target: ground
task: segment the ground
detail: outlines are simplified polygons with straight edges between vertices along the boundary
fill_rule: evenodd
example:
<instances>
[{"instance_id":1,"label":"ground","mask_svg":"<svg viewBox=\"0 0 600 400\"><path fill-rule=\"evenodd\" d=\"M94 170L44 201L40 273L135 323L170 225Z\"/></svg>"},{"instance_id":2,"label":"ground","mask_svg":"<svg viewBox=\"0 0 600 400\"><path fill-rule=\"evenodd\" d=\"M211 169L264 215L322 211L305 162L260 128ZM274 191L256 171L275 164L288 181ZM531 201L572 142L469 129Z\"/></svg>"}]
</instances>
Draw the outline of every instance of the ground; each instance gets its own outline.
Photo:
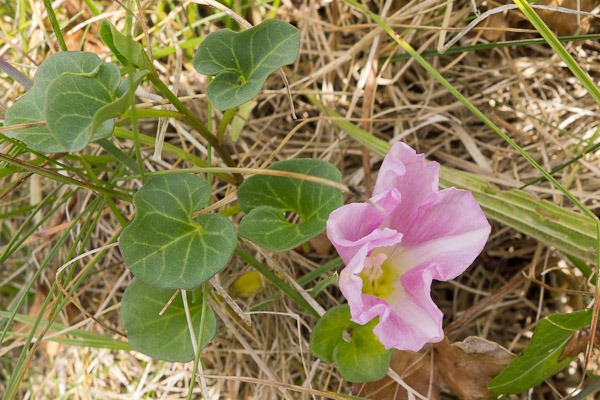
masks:
<instances>
[{"instance_id":1,"label":"ground","mask_svg":"<svg viewBox=\"0 0 600 400\"><path fill-rule=\"evenodd\" d=\"M47 340L75 329L122 340L119 310L123 292L132 277L115 245L68 265L77 255L114 243L122 226L107 203L98 204L94 193L4 162L0 170L0 261L0 309L13 311L19 297L25 299L0 348L0 394L14 381L18 366L25 368L15 398L48 399L91 399L184 398L194 384L194 398L200 398L203 385L213 399L343 398L354 386L341 378L333 365L318 361L308 350L309 335L317 320L270 283L243 294L231 290L238 279L253 268L237 257L212 281L216 293L229 292L243 313L249 313L250 327L224 302L214 305L219 322L216 337L202 353L204 381L192 378L192 363L171 363L83 338L81 343ZM363 198L369 195L383 156L364 147L319 106L316 101L378 138L388 142L403 141L446 168L463 171L507 191L531 183L523 191L571 211L581 213L569 199L543 179L530 163L462 104L362 11L344 1L303 1L263 2L231 1L230 7L254 25L271 16L292 23L302 32L298 61L282 69L289 83L289 96L279 73L272 74L251 106L239 137L230 137L227 144L238 167L259 168L273 161L297 158L316 158L330 162L342 171L344 183L356 189ZM540 38L538 32L514 8L485 19L469 30L465 29L477 13L500 5L496 2L451 0L362 2L383 19L461 93L548 172L586 153L553 176L593 213L598 213L600 170L596 149L588 151L597 139L598 104L552 49L540 41L524 44L515 41ZM453 281L433 284L433 298L443 312L447 338L454 343L473 335L497 344L518 355L526 348L538 322L545 316L585 309L594 299L594 286L582 275L583 266L541 236L533 237L491 213L492 234L482 254L465 273ZM98 1L58 0L52 4L69 50L93 51L106 60L112 57L97 32L103 18L123 29L127 11L135 14L135 34L154 51L154 63L162 78L202 122L215 129L222 113L213 109L209 116L205 94L207 80L190 65L198 37L236 24L201 1ZM39 63L59 49L43 0L0 4L0 57L31 79ZM153 139L140 148L146 171L191 167L187 153L205 159L206 143L191 127L176 119L141 118L137 125L140 133ZM308 245L277 254L244 241L247 250L284 280L291 283L337 257L322 235ZM77 154L54 154L45 159L24 151L17 159L88 181L107 181L118 163L103 160L104 148L92 143L83 151L91 165L83 165ZM72 299L59 307L60 332L49 330L38 346L23 345L45 301L57 298L56 278L74 280L83 277ZM519 398L563 398L580 384L587 335L568 368ZM596 38L579 37L563 44L595 83L600 77L600 49ZM598 32L597 19L542 9L551 28L562 36ZM24 92L24 88L0 71L0 106L5 110ZM333 280L314 299L324 310L345 302ZM166 104L146 82L136 94L139 109ZM212 196L235 205L235 186L214 178ZM595 9L598 2L544 2L587 11ZM160 159L153 157L156 132L165 132L165 146ZM130 202L117 201L112 205L130 220L135 212ZM139 179L120 179L117 186L131 191L140 187ZM458 32L465 33L453 47L464 46L459 52L441 50ZM132 140L116 136L113 143L133 154ZM592 351L587 374L597 375L597 353ZM2 137L0 147L6 156L19 153ZM330 271L305 285L309 290L334 272ZM354 194L346 194L345 202L362 201ZM70 224L81 213L95 216ZM375 388L358 395L375 399ZM0 314L2 330L10 313ZM418 378L428 388L428 373ZM468 46L496 42L490 47ZM400 389L395 398L407 398ZM238 225L240 214L231 218Z\"/></svg>"}]
</instances>

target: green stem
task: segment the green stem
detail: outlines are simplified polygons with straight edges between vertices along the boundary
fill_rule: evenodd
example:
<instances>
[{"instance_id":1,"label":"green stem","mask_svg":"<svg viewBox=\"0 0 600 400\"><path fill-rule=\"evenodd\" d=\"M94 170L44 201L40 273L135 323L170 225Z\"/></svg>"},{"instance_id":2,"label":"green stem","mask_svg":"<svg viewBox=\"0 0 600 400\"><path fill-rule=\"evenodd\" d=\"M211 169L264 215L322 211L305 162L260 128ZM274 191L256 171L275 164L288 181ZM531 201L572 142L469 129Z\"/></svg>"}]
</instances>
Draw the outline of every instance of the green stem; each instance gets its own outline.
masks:
<instances>
[{"instance_id":1,"label":"green stem","mask_svg":"<svg viewBox=\"0 0 600 400\"><path fill-rule=\"evenodd\" d=\"M208 166L207 162L192 154L180 148L169 143L165 142L162 149L166 152L200 167L204 168ZM133 132L117 127L113 134L116 138L129 140L133 140ZM149 146L153 146L155 142L155 139L149 136L140 133L138 136L140 143ZM222 173L216 173L213 175L217 176L222 180L231 184L237 184L232 175Z\"/></svg>"},{"instance_id":2,"label":"green stem","mask_svg":"<svg viewBox=\"0 0 600 400\"><path fill-rule=\"evenodd\" d=\"M150 80L154 85L171 103L176 109L184 115L185 121L189 124L216 150L223 160L225 164L231 167L237 166L224 146L219 143L217 139L193 114L166 85L162 81L156 74L153 73L148 76ZM236 182L240 184L242 180L240 175L236 175Z\"/></svg>"},{"instance_id":3,"label":"green stem","mask_svg":"<svg viewBox=\"0 0 600 400\"><path fill-rule=\"evenodd\" d=\"M109 196L105 196L105 200L120 224L123 228L128 225L129 221L122 215L112 198ZM87 172L87 176L97 185L102 185L103 181L97 177L95 173L89 164L81 154L79 157L80 162L84 168Z\"/></svg>"},{"instance_id":4,"label":"green stem","mask_svg":"<svg viewBox=\"0 0 600 400\"><path fill-rule=\"evenodd\" d=\"M234 252L247 263L254 268L277 287L299 304L299 305L316 318L320 318L319 313L293 288L280 278L272 271L257 260L250 254L241 247L237 246Z\"/></svg>"},{"instance_id":5,"label":"green stem","mask_svg":"<svg viewBox=\"0 0 600 400\"><path fill-rule=\"evenodd\" d=\"M595 143L597 144L591 146L586 149L581 153L567 162L560 165L551 170L549 174L553 175L560 171L576 162L582 158L586 155L594 152L600 148L600 143ZM542 176L519 187L519 189L523 189L527 187L537 183L545 178Z\"/></svg>"},{"instance_id":6,"label":"green stem","mask_svg":"<svg viewBox=\"0 0 600 400\"><path fill-rule=\"evenodd\" d=\"M327 272L333 269L336 269L343 266L344 264L340 257L338 257L326 263L320 267L306 274L298 279L297 281L299 285L303 286L316 279Z\"/></svg>"},{"instance_id":7,"label":"green stem","mask_svg":"<svg viewBox=\"0 0 600 400\"><path fill-rule=\"evenodd\" d=\"M44 0L44 4L47 12L54 32L59 45L62 51L69 51L65 41L61 31L60 26L56 17L52 4L51 0Z\"/></svg>"},{"instance_id":8,"label":"green stem","mask_svg":"<svg viewBox=\"0 0 600 400\"><path fill-rule=\"evenodd\" d=\"M140 174L139 168L135 161L129 157L107 139L101 139L96 142L106 151L106 152L136 175Z\"/></svg>"},{"instance_id":9,"label":"green stem","mask_svg":"<svg viewBox=\"0 0 600 400\"><path fill-rule=\"evenodd\" d=\"M94 4L91 0L84 0L90 10L94 15L95 16L99 16L101 13Z\"/></svg>"},{"instance_id":10,"label":"green stem","mask_svg":"<svg viewBox=\"0 0 600 400\"><path fill-rule=\"evenodd\" d=\"M436 50L427 50L422 52L421 56L425 58L434 57L443 55L446 56L455 54L459 54L467 52L481 51L491 49L496 49L508 47L513 47L528 46L547 43L543 38L535 38L533 39L525 39L488 43L479 43L471 45L459 46L453 46L443 53L443 54ZM600 39L600 34L588 34L584 35L578 35L557 37L557 40L561 42L570 42L588 40L596 40ZM393 55L389 60L391 62L396 62L409 60L412 56L406 53ZM389 55L387 55L380 58L380 64L385 63Z\"/></svg>"},{"instance_id":11,"label":"green stem","mask_svg":"<svg viewBox=\"0 0 600 400\"><path fill-rule=\"evenodd\" d=\"M169 118L184 119L184 115L179 112L171 110L149 109L142 109L136 108L135 111L137 118ZM131 110L129 109L122 114L123 118L128 118L131 114Z\"/></svg>"},{"instance_id":12,"label":"green stem","mask_svg":"<svg viewBox=\"0 0 600 400\"><path fill-rule=\"evenodd\" d=\"M530 22L542 36L548 44L562 60L585 88L590 96L594 99L597 104L600 105L600 90L589 75L573 58L558 39L534 10L527 1L519 0L513 0L513 1Z\"/></svg>"},{"instance_id":13,"label":"green stem","mask_svg":"<svg viewBox=\"0 0 600 400\"><path fill-rule=\"evenodd\" d=\"M217 134L217 138L220 144L225 142L225 135L226 129L228 125L235 115L236 111L237 111L238 107L233 107L233 108L226 110L219 124Z\"/></svg>"},{"instance_id":14,"label":"green stem","mask_svg":"<svg viewBox=\"0 0 600 400\"><path fill-rule=\"evenodd\" d=\"M145 175L144 162L141 150L141 146L139 136L139 132L137 124L137 114L134 106L135 102L135 95L134 90L130 90L131 103L130 114L129 119L130 119L133 136L134 147L135 157L137 162L137 166L142 182L145 182ZM130 74L133 74L132 69ZM130 82L134 81L131 78Z\"/></svg>"}]
</instances>

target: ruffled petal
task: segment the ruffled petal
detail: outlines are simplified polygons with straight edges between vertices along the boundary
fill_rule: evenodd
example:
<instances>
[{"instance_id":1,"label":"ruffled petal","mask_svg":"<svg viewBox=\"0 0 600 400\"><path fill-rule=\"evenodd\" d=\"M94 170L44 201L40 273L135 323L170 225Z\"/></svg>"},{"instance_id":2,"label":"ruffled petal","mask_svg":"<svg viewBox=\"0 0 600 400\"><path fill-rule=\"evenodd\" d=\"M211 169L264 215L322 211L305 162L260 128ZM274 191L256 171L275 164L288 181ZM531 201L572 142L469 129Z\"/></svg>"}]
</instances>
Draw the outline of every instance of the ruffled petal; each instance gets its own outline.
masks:
<instances>
[{"instance_id":1,"label":"ruffled petal","mask_svg":"<svg viewBox=\"0 0 600 400\"><path fill-rule=\"evenodd\" d=\"M400 194L397 190L393 189L382 193L370 200L378 207L368 203L354 203L340 207L331 213L327 222L327 235L340 256L346 264L353 258L358 250L365 244L369 244L368 252L378 247L395 245L401 241L402 233L390 228L380 229L381 225L397 208L401 201Z\"/></svg>"},{"instance_id":2,"label":"ruffled petal","mask_svg":"<svg viewBox=\"0 0 600 400\"><path fill-rule=\"evenodd\" d=\"M402 276L401 281L404 291L389 307L390 311L387 315L381 315L379 324L374 328L374 332L382 343L387 349L392 348L403 350L420 351L425 344L441 341L444 336L442 325L443 314L431 299L430 294L432 275L426 270L413 269Z\"/></svg>"},{"instance_id":3,"label":"ruffled petal","mask_svg":"<svg viewBox=\"0 0 600 400\"><path fill-rule=\"evenodd\" d=\"M391 301L383 300L367 294L363 294L363 281L359 275L363 270L367 256L368 245L365 245L357 251L355 256L340 273L339 286L350 307L353 322L364 325L374 318L379 316L379 322L373 330L381 342L387 349L394 348L401 350L419 351L426 343L437 342L443 338L442 323L442 314L430 298L430 290L432 279L431 273L425 269L414 269L404 274L396 284L397 290Z\"/></svg>"},{"instance_id":4,"label":"ruffled petal","mask_svg":"<svg viewBox=\"0 0 600 400\"><path fill-rule=\"evenodd\" d=\"M456 277L467 269L483 249L490 233L491 228L482 210L469 191L451 188L436 193L429 197L425 203L421 206L413 223L405 232L401 249L393 254L394 262L399 263L408 269L426 266L431 272L433 279L445 281Z\"/></svg>"},{"instance_id":5,"label":"ruffled petal","mask_svg":"<svg viewBox=\"0 0 600 400\"><path fill-rule=\"evenodd\" d=\"M362 289L363 291L363 281L359 275L363 270L368 253L368 245L364 244L361 248L360 247L353 258L347 263L345 268L341 271L338 283L340 290L349 303L352 316L359 315L364 311Z\"/></svg>"},{"instance_id":6,"label":"ruffled petal","mask_svg":"<svg viewBox=\"0 0 600 400\"><path fill-rule=\"evenodd\" d=\"M365 324L379 315L379 322L375 327L373 331L380 341L387 349L393 348L401 350L419 351L426 343L438 342L443 339L442 321L443 315L430 298L431 276L427 271L412 270L403 276L398 284L402 286L399 290L400 294L394 302L390 303L372 296L363 294L360 302L362 307L354 307L350 304L352 319L356 323Z\"/></svg>"},{"instance_id":7,"label":"ruffled petal","mask_svg":"<svg viewBox=\"0 0 600 400\"><path fill-rule=\"evenodd\" d=\"M402 202L386 223L387 227L403 232L410 226L418 211L418 207L432 194L438 191L438 180L439 164L435 162L426 162L423 154L416 154L415 150L403 143L399 142L393 145L390 151L386 156L379 171L374 190L374 196L394 188L402 194Z\"/></svg>"}]
</instances>

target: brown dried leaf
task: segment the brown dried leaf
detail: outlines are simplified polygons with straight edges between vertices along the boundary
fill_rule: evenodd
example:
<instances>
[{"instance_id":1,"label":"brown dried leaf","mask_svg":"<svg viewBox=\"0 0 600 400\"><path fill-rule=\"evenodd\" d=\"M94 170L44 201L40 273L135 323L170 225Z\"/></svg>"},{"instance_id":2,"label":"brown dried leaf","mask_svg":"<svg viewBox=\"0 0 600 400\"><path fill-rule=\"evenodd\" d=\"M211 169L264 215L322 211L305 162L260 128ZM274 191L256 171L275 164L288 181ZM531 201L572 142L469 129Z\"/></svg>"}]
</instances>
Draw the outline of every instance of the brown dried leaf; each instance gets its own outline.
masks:
<instances>
[{"instance_id":1,"label":"brown dried leaf","mask_svg":"<svg viewBox=\"0 0 600 400\"><path fill-rule=\"evenodd\" d=\"M586 34L590 27L590 22L589 17L581 16L579 17L575 14L567 14L562 12L546 10L535 10L548 26L560 36L573 35L579 33ZM571 9L578 10L578 2L580 11L590 12L598 3L598 0L546 0L540 2L540 4Z\"/></svg>"},{"instance_id":2,"label":"brown dried leaf","mask_svg":"<svg viewBox=\"0 0 600 400\"><path fill-rule=\"evenodd\" d=\"M462 342L451 345L447 340L435 345L438 363L436 363L444 380L454 395L462 399L486 399L494 396L487 388L487 383L498 374L514 359L514 355L498 344L479 337L468 337Z\"/></svg>"},{"instance_id":3,"label":"brown dried leaf","mask_svg":"<svg viewBox=\"0 0 600 400\"><path fill-rule=\"evenodd\" d=\"M482 399L493 398L493 394L487 390L487 383L503 369L515 356L500 345L478 337L469 337L462 342L451 344L446 340L426 347L418 353L407 351L398 351L394 353L390 366L412 390L429 399L441 399L441 393L450 393L462 399ZM353 394L375 400L401 400L409 398L408 391L387 375L379 381L354 385Z\"/></svg>"},{"instance_id":4,"label":"brown dried leaf","mask_svg":"<svg viewBox=\"0 0 600 400\"><path fill-rule=\"evenodd\" d=\"M491 14L492 15L486 19L485 24L486 29L483 33L483 37L489 41L493 42L500 41L504 39L504 34L506 30L509 26L509 20L504 13Z\"/></svg>"},{"instance_id":5,"label":"brown dried leaf","mask_svg":"<svg viewBox=\"0 0 600 400\"><path fill-rule=\"evenodd\" d=\"M104 49L104 46L101 41L97 39L97 33L91 31L78 30L70 34L64 36L65 41L68 49L72 50L78 50L92 52L99 54L101 54ZM84 40L84 32L86 36Z\"/></svg>"}]
</instances>

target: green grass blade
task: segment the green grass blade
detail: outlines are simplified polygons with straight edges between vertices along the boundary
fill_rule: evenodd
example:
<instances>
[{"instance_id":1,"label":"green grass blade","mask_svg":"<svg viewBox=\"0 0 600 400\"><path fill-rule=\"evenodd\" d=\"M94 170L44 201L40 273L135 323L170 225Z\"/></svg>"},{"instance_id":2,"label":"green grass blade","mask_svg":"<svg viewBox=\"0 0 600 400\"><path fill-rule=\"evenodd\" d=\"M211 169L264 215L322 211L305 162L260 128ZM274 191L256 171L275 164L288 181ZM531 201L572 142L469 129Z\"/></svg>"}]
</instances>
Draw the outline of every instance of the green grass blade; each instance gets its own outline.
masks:
<instances>
[{"instance_id":1,"label":"green grass blade","mask_svg":"<svg viewBox=\"0 0 600 400\"><path fill-rule=\"evenodd\" d=\"M47 322L46 331L49 326L59 314L59 310L67 303L64 299L61 303L60 298L53 299L53 295L57 290L56 281L52 287L41 308L38 317L36 317L30 333L27 337L20 355L14 367L13 371L6 384L6 389L5 398L10 399L14 398L19 387L20 386L37 345L37 342L32 344L34 336L42 322L45 311L50 304L52 300L56 300L55 305L52 311L53 318ZM17 313L22 305L26 295L38 280L41 274L53 259L54 256L71 237L71 229L67 229L50 251L48 255L41 264L32 278L27 283L26 287L21 296L16 302L13 309L10 313L3 332L0 338L0 343L3 342L5 336ZM95 213L102 202L102 197L96 197L82 213L76 215L71 225L72 228L77 224L89 213ZM74 245L66 258L71 258L77 245ZM39 339L45 335L45 329L38 336ZM85 231L85 220L82 232L90 233L90 230ZM85 243L81 243L81 248L85 248ZM96 214L99 218L100 213Z\"/></svg>"},{"instance_id":2,"label":"green grass blade","mask_svg":"<svg viewBox=\"0 0 600 400\"><path fill-rule=\"evenodd\" d=\"M192 164L203 168L208 167L208 163L204 160L185 150L167 142L163 143L163 151L173 155ZM133 132L117 127L113 134L116 138L128 140L133 140ZM156 140L152 137L139 133L138 138L141 144L149 146L154 146ZM221 179L231 184L235 184L235 179L230 175L222 173L214 174Z\"/></svg>"},{"instance_id":3,"label":"green grass blade","mask_svg":"<svg viewBox=\"0 0 600 400\"><path fill-rule=\"evenodd\" d=\"M347 1L365 14L370 16L398 45L404 49L426 70L474 115L512 147L550 182L555 187L577 206L581 211L589 217L594 219L598 218L590 210L567 190L551 175L547 172L526 152L473 104L466 98L455 88L430 64L408 43L403 39L384 21L376 14L354 0Z\"/></svg>"},{"instance_id":4,"label":"green grass blade","mask_svg":"<svg viewBox=\"0 0 600 400\"><path fill-rule=\"evenodd\" d=\"M52 3L50 0L44 0L44 4L54 32L59 45L62 51L69 51L65 41L61 31L60 26L56 17Z\"/></svg>"},{"instance_id":5,"label":"green grass blade","mask_svg":"<svg viewBox=\"0 0 600 400\"><path fill-rule=\"evenodd\" d=\"M318 312L307 302L305 298L300 295L293 287L289 285L268 268L257 260L249 253L240 246L238 246L234 252L247 263L259 272L267 279L291 298L306 311L318 319L320 316Z\"/></svg>"},{"instance_id":6,"label":"green grass blade","mask_svg":"<svg viewBox=\"0 0 600 400\"><path fill-rule=\"evenodd\" d=\"M65 176L46 168L41 167L31 163L0 153L0 161L5 162L10 165L15 166L63 184L70 185L90 190L99 194L107 196L112 196L122 200L131 201L131 196L130 195L117 190L109 189L105 187L96 185L69 177Z\"/></svg>"},{"instance_id":7,"label":"green grass blade","mask_svg":"<svg viewBox=\"0 0 600 400\"><path fill-rule=\"evenodd\" d=\"M427 58L444 55L448 55L459 54L467 52L471 52L510 47L518 47L536 45L547 43L543 38L535 38L533 39L525 39L488 43L479 43L471 45L459 46L453 46L443 53L436 50L426 50L421 53L422 57ZM600 34L586 34L582 35L563 36L555 38L560 42L570 42L586 40L600 40ZM402 54L397 54L389 58L390 62L396 62L409 60L412 56L407 53ZM386 61L388 57L381 57L379 61L382 63Z\"/></svg>"},{"instance_id":8,"label":"green grass blade","mask_svg":"<svg viewBox=\"0 0 600 400\"><path fill-rule=\"evenodd\" d=\"M74 329L70 326L55 322L50 325L49 330L53 332L65 332L59 336L55 336L51 335L44 338L44 341L54 342L82 347L103 348L114 350L131 350L132 348L127 342L100 334L94 333L81 329ZM28 315L20 314L14 314L14 321L20 322L29 326L34 326L36 318ZM27 337L29 335L21 332L15 332L9 331L9 336ZM5 318L10 318L12 313L0 310L0 317Z\"/></svg>"},{"instance_id":9,"label":"green grass blade","mask_svg":"<svg viewBox=\"0 0 600 400\"><path fill-rule=\"evenodd\" d=\"M514 2L544 39L567 66L584 87L597 104L600 105L600 89L594 83L591 78L573 58L558 39L529 4L527 1L519 0L514 0Z\"/></svg>"}]
</instances>

